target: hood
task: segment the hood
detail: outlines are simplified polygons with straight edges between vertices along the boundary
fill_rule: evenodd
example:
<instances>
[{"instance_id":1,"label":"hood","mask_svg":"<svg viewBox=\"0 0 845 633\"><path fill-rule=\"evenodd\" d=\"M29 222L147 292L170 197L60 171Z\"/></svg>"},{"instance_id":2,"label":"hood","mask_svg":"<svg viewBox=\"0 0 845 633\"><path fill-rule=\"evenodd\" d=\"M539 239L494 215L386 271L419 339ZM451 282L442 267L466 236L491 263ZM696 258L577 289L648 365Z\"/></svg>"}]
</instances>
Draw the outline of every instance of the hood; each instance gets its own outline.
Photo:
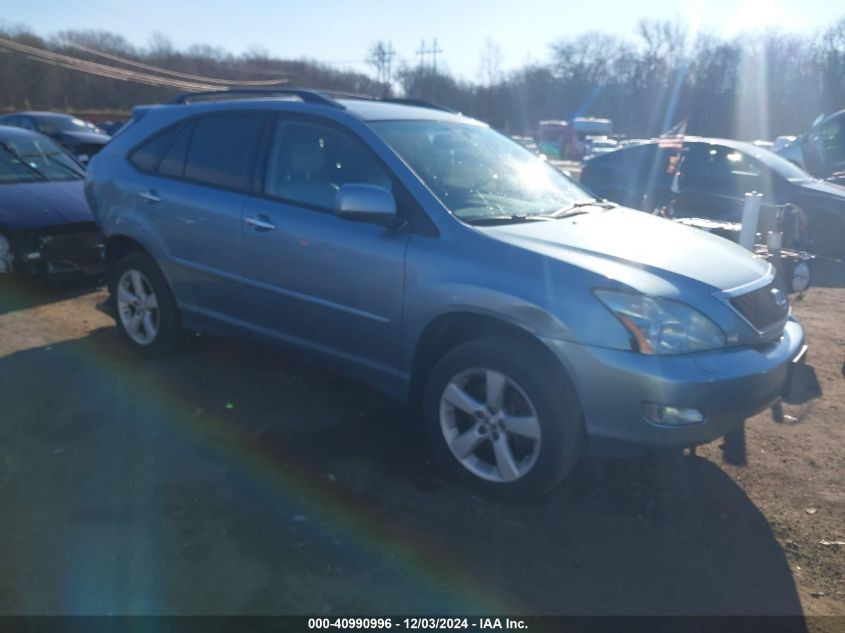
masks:
<instances>
[{"instance_id":1,"label":"hood","mask_svg":"<svg viewBox=\"0 0 845 633\"><path fill-rule=\"evenodd\" d=\"M585 254L629 265L639 269L646 268L660 277L663 271L700 282L719 290L733 289L758 280L768 272L769 264L730 241L706 232L638 211L622 208L615 208L552 221L535 221L491 227L476 227L487 235L542 254L583 267Z\"/></svg>"},{"instance_id":2,"label":"hood","mask_svg":"<svg viewBox=\"0 0 845 633\"><path fill-rule=\"evenodd\" d=\"M92 132L80 131L62 131L59 135L63 138L79 144L96 145L104 145L109 142L110 138L109 136Z\"/></svg>"},{"instance_id":3,"label":"hood","mask_svg":"<svg viewBox=\"0 0 845 633\"><path fill-rule=\"evenodd\" d=\"M42 182L0 185L0 228L12 232L43 228L49 226L94 221L93 216L85 199L82 180L70 181Z\"/></svg>"}]
</instances>

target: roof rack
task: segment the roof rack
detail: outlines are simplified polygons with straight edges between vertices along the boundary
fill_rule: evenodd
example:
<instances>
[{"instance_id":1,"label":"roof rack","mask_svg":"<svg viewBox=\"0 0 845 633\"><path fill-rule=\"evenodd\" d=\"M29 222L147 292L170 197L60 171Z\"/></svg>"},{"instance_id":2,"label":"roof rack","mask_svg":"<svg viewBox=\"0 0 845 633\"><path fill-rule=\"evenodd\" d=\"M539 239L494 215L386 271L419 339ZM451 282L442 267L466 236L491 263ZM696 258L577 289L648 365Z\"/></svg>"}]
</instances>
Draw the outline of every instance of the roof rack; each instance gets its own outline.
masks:
<instances>
[{"instance_id":1,"label":"roof rack","mask_svg":"<svg viewBox=\"0 0 845 633\"><path fill-rule=\"evenodd\" d=\"M211 101L221 99L228 99L244 97L249 98L256 98L278 96L295 96L305 103L329 106L335 108L344 109L344 107L336 101L316 91L296 88L245 89L231 89L216 91L193 92L180 95L169 101L170 104L186 104L198 101Z\"/></svg>"},{"instance_id":2,"label":"roof rack","mask_svg":"<svg viewBox=\"0 0 845 633\"><path fill-rule=\"evenodd\" d=\"M172 99L169 104L186 104L198 101L209 101L225 99L270 97L275 96L295 96L305 103L328 106L340 109L345 109L343 105L331 97L391 103L432 109L457 114L457 111L447 107L417 99L401 98L380 98L358 93L333 90L316 90L297 88L234 88L223 90L185 93Z\"/></svg>"}]
</instances>

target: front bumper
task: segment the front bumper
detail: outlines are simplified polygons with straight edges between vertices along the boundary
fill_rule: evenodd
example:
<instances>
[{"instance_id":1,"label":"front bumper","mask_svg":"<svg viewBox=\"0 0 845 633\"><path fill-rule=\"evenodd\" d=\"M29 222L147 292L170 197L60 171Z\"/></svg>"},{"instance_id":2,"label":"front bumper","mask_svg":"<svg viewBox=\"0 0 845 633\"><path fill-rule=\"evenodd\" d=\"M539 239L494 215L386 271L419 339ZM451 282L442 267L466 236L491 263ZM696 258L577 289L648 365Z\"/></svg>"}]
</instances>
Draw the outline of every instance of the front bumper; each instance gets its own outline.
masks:
<instances>
[{"instance_id":1,"label":"front bumper","mask_svg":"<svg viewBox=\"0 0 845 633\"><path fill-rule=\"evenodd\" d=\"M47 228L9 236L10 252L0 265L0 273L21 272L44 277L51 280L101 275L103 268L103 237L93 223Z\"/></svg>"},{"instance_id":2,"label":"front bumper","mask_svg":"<svg viewBox=\"0 0 845 633\"><path fill-rule=\"evenodd\" d=\"M569 342L547 339L546 343L564 364L576 386L591 442L619 443L653 447L687 447L707 443L739 427L745 419L768 407L780 398L787 380L791 363L804 349L804 331L797 321L789 319L780 338L764 346L727 348L722 350L677 356L651 356L632 352L587 346ZM704 412L704 421L683 426L657 426L648 421L643 412L644 402L670 406L695 408Z\"/></svg>"}]
</instances>

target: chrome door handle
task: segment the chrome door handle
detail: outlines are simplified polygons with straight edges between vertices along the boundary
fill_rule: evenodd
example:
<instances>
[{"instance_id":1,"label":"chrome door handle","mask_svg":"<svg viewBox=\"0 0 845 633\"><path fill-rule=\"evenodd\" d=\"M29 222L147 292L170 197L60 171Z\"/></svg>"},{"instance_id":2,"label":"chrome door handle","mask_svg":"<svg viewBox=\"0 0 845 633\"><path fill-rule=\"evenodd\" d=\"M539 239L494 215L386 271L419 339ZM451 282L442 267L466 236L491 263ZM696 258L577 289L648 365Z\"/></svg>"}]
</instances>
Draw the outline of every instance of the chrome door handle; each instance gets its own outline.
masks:
<instances>
[{"instance_id":1,"label":"chrome door handle","mask_svg":"<svg viewBox=\"0 0 845 633\"><path fill-rule=\"evenodd\" d=\"M152 203L156 203L161 202L161 197L157 195L154 191L150 190L142 191L137 194L140 198Z\"/></svg>"},{"instance_id":2,"label":"chrome door handle","mask_svg":"<svg viewBox=\"0 0 845 633\"><path fill-rule=\"evenodd\" d=\"M277 227L264 216L258 216L254 217L248 217L244 218L244 222L249 225L260 231L266 231L275 230Z\"/></svg>"}]
</instances>

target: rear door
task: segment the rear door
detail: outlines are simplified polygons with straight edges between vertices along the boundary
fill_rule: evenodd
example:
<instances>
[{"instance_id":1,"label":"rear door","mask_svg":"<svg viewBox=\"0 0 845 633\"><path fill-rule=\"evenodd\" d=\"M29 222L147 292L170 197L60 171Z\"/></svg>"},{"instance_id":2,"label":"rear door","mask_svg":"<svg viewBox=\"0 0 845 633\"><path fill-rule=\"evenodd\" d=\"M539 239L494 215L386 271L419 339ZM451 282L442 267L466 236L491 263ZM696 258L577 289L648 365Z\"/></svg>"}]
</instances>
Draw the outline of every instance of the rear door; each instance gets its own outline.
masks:
<instances>
[{"instance_id":1,"label":"rear door","mask_svg":"<svg viewBox=\"0 0 845 633\"><path fill-rule=\"evenodd\" d=\"M241 315L242 288L239 282L241 270L241 212L251 185L259 133L265 116L259 111L232 112L226 111L201 116L167 130L135 151L131 159L144 174L136 199L137 214L150 224L150 231L158 240L163 253L162 262L182 307L209 317L229 321L238 319Z\"/></svg>"},{"instance_id":2,"label":"rear door","mask_svg":"<svg viewBox=\"0 0 845 633\"><path fill-rule=\"evenodd\" d=\"M251 198L244 207L243 273L249 321L280 337L379 370L398 367L405 252L409 238L408 232L374 224L341 219L333 213L334 196L341 186L350 182L382 186L398 194L398 183L367 145L349 130L319 117L280 114L272 123L258 185L260 195Z\"/></svg>"}]
</instances>

